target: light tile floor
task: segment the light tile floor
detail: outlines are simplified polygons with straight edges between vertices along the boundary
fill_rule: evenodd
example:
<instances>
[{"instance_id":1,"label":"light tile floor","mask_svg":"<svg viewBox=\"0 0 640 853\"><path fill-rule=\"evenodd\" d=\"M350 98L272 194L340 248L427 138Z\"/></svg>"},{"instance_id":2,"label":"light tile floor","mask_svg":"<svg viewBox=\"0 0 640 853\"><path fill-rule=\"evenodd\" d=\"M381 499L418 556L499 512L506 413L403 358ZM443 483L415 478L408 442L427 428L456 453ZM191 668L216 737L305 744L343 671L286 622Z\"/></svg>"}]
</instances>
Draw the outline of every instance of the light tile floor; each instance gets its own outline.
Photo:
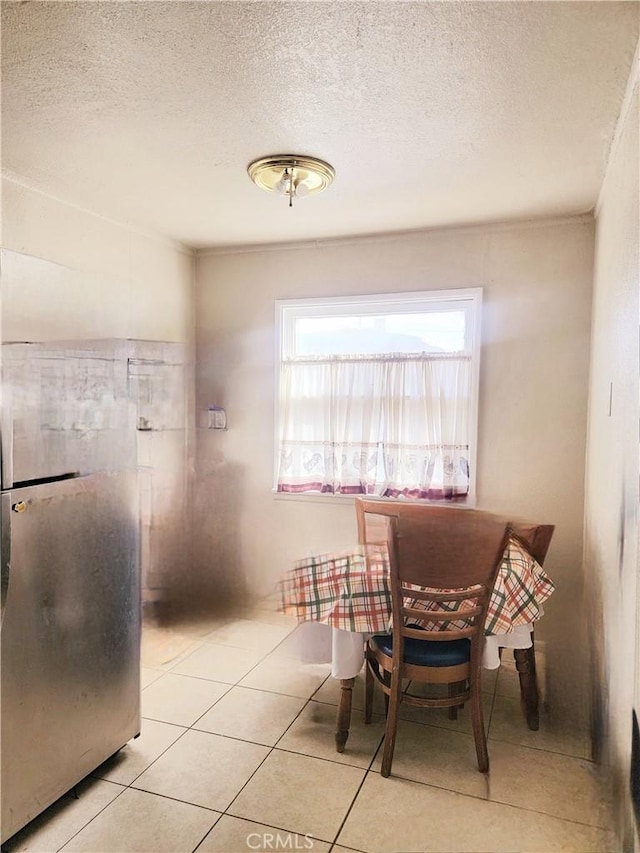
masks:
<instances>
[{"instance_id":1,"label":"light tile floor","mask_svg":"<svg viewBox=\"0 0 640 853\"><path fill-rule=\"evenodd\" d=\"M265 603L241 617L170 628L145 627L142 654L142 734L80 784L6 844L2 853L58 851L180 853L241 853L253 850L310 850L316 853L393 853L447 853L451 851L613 853L619 849L611 829L610 800L589 756L585 734L557 729L544 715L539 732L529 732L520 713L517 675L512 661L505 658L498 673L487 673L482 686L492 771L486 776L478 773L467 709L451 722L445 712L403 708L391 777L383 780L379 771L384 725L383 704L378 690L373 725L365 726L362 719L363 679L356 684L350 737L344 754L335 753L333 735L340 684L330 678L328 666L301 666L287 637L296 626Z\"/></svg>"}]
</instances>

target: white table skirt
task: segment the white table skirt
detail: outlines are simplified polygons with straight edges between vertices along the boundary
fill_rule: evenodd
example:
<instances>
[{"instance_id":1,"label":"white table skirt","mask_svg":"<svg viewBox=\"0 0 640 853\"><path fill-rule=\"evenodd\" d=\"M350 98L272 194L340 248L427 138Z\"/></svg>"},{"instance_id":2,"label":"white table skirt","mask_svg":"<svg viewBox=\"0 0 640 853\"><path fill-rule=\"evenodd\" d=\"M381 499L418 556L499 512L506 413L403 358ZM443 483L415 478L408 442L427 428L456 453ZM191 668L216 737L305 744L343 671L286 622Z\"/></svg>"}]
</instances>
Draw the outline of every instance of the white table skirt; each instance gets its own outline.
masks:
<instances>
[{"instance_id":1,"label":"white table skirt","mask_svg":"<svg viewBox=\"0 0 640 853\"><path fill-rule=\"evenodd\" d=\"M332 667L331 676L337 679L347 679L356 677L362 668L364 661L364 646L366 639L371 635L337 629L322 623L314 622L304 622L299 625L289 639L297 644L302 661L309 664L330 663ZM513 649L522 649L531 647L531 625L522 625L507 634L486 637L483 658L483 667L487 669L496 669L500 666L499 649L503 647Z\"/></svg>"}]
</instances>

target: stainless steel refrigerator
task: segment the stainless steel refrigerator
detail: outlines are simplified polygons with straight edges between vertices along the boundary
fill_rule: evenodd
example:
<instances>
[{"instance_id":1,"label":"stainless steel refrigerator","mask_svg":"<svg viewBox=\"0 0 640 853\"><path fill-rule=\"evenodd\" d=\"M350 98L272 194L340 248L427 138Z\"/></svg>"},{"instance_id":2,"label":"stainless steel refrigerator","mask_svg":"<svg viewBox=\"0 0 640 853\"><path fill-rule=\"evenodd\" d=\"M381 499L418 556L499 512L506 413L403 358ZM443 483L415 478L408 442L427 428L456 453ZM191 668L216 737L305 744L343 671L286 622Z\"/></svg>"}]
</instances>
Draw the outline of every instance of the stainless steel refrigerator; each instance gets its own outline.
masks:
<instances>
[{"instance_id":1,"label":"stainless steel refrigerator","mask_svg":"<svg viewBox=\"0 0 640 853\"><path fill-rule=\"evenodd\" d=\"M127 392L127 364L117 344L92 343L77 345L14 344L2 346L2 415L1 572L2 612L1 635L1 838L4 842L140 732L139 652L140 638L140 594L137 539L137 490L134 464L135 434Z\"/></svg>"}]
</instances>

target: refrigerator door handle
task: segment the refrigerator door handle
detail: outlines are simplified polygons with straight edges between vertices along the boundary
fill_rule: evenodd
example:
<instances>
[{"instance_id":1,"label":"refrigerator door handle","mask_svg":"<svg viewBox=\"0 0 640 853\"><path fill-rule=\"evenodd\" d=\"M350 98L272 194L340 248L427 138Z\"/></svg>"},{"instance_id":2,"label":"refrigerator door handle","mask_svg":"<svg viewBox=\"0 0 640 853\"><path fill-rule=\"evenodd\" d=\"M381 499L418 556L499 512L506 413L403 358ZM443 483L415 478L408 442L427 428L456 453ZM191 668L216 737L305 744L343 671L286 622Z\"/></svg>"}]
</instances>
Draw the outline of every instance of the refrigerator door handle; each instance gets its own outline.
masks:
<instances>
[{"instance_id":1,"label":"refrigerator door handle","mask_svg":"<svg viewBox=\"0 0 640 853\"><path fill-rule=\"evenodd\" d=\"M11 494L6 492L1 494L1 531L0 554L0 625L4 618L5 605L8 592L9 585L11 550Z\"/></svg>"}]
</instances>

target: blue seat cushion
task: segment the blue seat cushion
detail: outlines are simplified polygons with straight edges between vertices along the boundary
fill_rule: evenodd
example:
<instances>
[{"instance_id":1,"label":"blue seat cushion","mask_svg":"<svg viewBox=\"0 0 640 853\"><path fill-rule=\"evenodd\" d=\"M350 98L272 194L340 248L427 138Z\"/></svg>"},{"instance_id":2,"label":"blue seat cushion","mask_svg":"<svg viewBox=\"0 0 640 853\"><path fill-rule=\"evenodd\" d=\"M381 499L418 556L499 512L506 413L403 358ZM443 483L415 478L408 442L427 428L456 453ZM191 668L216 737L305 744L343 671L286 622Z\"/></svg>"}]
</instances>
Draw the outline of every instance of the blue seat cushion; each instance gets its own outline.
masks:
<instances>
[{"instance_id":1,"label":"blue seat cushion","mask_svg":"<svg viewBox=\"0 0 640 853\"><path fill-rule=\"evenodd\" d=\"M471 641L467 638L456 640L442 641L420 640L413 638L405 638L404 645L404 663L421 666L440 667L454 666L468 662L470 658ZM370 639L386 655L391 656L393 651L393 635L375 635Z\"/></svg>"}]
</instances>

